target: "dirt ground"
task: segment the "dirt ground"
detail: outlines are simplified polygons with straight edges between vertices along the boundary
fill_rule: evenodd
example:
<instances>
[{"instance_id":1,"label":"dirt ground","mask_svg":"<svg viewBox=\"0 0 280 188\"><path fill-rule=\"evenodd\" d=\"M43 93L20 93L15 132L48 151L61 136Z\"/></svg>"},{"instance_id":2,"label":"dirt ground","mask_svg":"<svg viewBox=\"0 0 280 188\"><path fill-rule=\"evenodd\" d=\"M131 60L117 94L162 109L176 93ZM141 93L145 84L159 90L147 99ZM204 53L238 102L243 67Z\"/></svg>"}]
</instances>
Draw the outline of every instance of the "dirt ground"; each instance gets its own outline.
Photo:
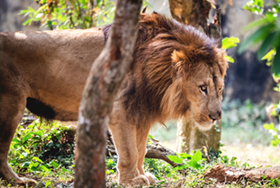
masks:
<instances>
[{"instance_id":1,"label":"dirt ground","mask_svg":"<svg viewBox=\"0 0 280 188\"><path fill-rule=\"evenodd\" d=\"M241 164L248 163L251 167L251 165L256 166L262 166L264 167L268 165L275 166L279 166L280 164L280 146L275 147L271 146L262 145L260 144L256 145L241 143L237 144L226 144L220 149L223 151L223 155L227 155L229 157L237 157L237 161Z\"/></svg>"}]
</instances>

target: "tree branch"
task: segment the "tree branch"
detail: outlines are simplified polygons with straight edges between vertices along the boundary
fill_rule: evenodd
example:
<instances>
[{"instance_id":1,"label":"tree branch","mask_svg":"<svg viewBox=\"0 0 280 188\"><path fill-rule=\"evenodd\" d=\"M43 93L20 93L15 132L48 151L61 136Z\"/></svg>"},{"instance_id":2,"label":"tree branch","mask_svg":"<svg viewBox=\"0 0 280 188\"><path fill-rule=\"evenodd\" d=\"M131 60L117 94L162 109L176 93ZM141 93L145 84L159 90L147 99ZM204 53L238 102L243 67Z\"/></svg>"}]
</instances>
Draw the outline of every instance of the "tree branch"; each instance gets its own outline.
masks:
<instances>
[{"instance_id":1,"label":"tree branch","mask_svg":"<svg viewBox=\"0 0 280 188\"><path fill-rule=\"evenodd\" d=\"M157 142L159 141L151 140L153 141L152 144L148 145L146 145L147 152L145 156L145 158L150 158L159 159L163 160L171 165L171 166L176 167L183 164L181 164L175 163L168 158L167 156L170 155L177 155L174 151L167 148L166 148ZM111 135L110 131L108 131L107 134L108 138L107 139L107 146L106 144L107 150L107 155L117 155L117 154Z\"/></svg>"},{"instance_id":2,"label":"tree branch","mask_svg":"<svg viewBox=\"0 0 280 188\"><path fill-rule=\"evenodd\" d=\"M208 171L204 174L204 177L209 178L213 178L222 183L239 182L242 180L244 180L252 182L258 182L262 180L269 179L273 179L280 178L280 166L272 167L268 168L250 169L239 169L231 167L226 167L220 164L216 164Z\"/></svg>"}]
</instances>

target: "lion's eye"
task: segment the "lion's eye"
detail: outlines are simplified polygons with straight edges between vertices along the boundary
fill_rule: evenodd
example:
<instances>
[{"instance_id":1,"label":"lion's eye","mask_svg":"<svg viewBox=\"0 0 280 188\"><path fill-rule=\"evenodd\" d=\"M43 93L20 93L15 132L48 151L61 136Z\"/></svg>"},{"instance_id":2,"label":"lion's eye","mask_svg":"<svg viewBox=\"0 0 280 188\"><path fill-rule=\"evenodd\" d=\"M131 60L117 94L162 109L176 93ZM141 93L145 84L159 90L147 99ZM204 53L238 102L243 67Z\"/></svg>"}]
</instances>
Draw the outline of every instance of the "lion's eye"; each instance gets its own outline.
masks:
<instances>
[{"instance_id":1,"label":"lion's eye","mask_svg":"<svg viewBox=\"0 0 280 188\"><path fill-rule=\"evenodd\" d=\"M201 91L203 91L206 95L207 93L207 87L205 86L200 86Z\"/></svg>"}]
</instances>

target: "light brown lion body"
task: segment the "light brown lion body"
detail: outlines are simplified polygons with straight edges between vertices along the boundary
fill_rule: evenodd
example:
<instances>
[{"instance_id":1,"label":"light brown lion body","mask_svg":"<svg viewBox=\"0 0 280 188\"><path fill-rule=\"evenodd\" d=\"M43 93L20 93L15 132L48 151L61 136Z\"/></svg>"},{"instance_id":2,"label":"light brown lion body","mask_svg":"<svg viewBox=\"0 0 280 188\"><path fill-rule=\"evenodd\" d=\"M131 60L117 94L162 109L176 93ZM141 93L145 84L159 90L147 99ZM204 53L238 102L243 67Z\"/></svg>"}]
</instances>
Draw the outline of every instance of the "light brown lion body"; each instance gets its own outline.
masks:
<instances>
[{"instance_id":1,"label":"light brown lion body","mask_svg":"<svg viewBox=\"0 0 280 188\"><path fill-rule=\"evenodd\" d=\"M130 69L121 85L113 106L109 124L117 150L118 157L119 184L146 185L154 182L152 175L144 173L143 166L144 157L146 152L146 143L150 128L156 122L163 122L169 119L175 119L182 116L192 117L203 128L210 128L215 120L221 119L221 105L224 76L227 68L227 63L224 58L224 52L216 47L215 43L206 36L193 28L181 25L158 14L141 14L139 33L134 51L134 59ZM56 31L0 33L0 174L7 180L14 178L19 184L30 180L18 177L7 164L7 155L12 138L26 107L35 114L51 119L67 121L76 120L81 96L91 65L103 48L111 26L107 26L102 29Z\"/></svg>"}]
</instances>

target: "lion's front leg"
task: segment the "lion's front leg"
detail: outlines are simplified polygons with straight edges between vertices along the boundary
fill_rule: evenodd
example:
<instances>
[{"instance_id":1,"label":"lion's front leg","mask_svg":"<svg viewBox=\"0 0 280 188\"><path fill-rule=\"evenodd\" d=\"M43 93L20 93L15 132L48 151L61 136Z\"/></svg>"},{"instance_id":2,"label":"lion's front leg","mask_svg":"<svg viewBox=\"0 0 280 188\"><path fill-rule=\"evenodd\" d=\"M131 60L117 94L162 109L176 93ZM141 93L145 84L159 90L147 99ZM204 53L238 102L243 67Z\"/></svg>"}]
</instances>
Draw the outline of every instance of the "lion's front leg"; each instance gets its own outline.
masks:
<instances>
[{"instance_id":1,"label":"lion's front leg","mask_svg":"<svg viewBox=\"0 0 280 188\"><path fill-rule=\"evenodd\" d=\"M143 165L146 153L146 145L150 129L150 128L151 127L146 125L146 127L144 126L142 127L138 126L137 133L137 142L138 156L137 167L139 171L140 174L145 176L149 181L150 185L156 183L156 178L152 174L147 172L145 174L144 170Z\"/></svg>"},{"instance_id":2,"label":"lion's front leg","mask_svg":"<svg viewBox=\"0 0 280 188\"><path fill-rule=\"evenodd\" d=\"M112 132L114 142L118 155L118 160L117 167L119 174L119 184L122 185L150 185L149 181L145 176L140 174L137 165L138 167L138 155L136 139L136 126L132 125L124 124L123 122L121 123L110 124L110 128Z\"/></svg>"}]
</instances>

